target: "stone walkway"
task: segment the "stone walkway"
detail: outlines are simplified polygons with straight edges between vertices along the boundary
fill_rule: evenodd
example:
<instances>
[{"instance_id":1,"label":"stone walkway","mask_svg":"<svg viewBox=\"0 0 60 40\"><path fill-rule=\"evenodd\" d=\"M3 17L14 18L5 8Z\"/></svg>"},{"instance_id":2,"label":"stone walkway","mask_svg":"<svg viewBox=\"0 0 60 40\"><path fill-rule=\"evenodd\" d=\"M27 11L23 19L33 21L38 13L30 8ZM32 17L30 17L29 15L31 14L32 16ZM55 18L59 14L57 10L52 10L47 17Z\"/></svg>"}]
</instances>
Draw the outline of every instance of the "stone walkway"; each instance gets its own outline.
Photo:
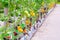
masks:
<instances>
[{"instance_id":1,"label":"stone walkway","mask_svg":"<svg viewBox=\"0 0 60 40\"><path fill-rule=\"evenodd\" d=\"M40 28L39 28L34 36L31 40L60 40L60 5L57 5L55 9L54 9L52 13L51 11L51 13L44 22Z\"/></svg>"}]
</instances>

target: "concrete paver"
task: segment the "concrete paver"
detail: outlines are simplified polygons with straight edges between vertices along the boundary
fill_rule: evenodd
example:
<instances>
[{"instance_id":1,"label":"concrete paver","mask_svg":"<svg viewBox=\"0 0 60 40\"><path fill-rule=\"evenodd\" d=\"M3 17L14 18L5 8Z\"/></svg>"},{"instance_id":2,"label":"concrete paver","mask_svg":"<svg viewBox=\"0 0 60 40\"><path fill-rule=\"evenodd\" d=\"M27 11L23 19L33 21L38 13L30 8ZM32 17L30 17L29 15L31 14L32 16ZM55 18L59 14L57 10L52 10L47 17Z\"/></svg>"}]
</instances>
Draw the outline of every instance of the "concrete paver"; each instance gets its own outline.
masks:
<instances>
[{"instance_id":1,"label":"concrete paver","mask_svg":"<svg viewBox=\"0 0 60 40\"><path fill-rule=\"evenodd\" d=\"M30 40L60 40L60 5L57 5L55 8L47 18L42 25L37 31L33 38Z\"/></svg>"}]
</instances>

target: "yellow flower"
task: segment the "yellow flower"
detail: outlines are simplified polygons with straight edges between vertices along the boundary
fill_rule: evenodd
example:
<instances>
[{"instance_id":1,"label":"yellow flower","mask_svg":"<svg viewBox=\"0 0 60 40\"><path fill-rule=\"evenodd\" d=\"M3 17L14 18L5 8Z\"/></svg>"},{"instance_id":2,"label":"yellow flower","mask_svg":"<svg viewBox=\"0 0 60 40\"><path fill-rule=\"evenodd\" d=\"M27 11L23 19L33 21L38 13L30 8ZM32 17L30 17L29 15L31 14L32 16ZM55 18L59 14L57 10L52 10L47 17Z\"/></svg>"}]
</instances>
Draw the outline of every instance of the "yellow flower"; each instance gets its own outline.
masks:
<instances>
[{"instance_id":1,"label":"yellow flower","mask_svg":"<svg viewBox=\"0 0 60 40\"><path fill-rule=\"evenodd\" d=\"M42 7L41 12L43 12L44 14L45 11Z\"/></svg>"},{"instance_id":2,"label":"yellow flower","mask_svg":"<svg viewBox=\"0 0 60 40\"><path fill-rule=\"evenodd\" d=\"M30 22L28 20L25 21L25 22L27 26Z\"/></svg>"},{"instance_id":3,"label":"yellow flower","mask_svg":"<svg viewBox=\"0 0 60 40\"><path fill-rule=\"evenodd\" d=\"M32 10L30 13L31 16L35 16L35 14Z\"/></svg>"},{"instance_id":4,"label":"yellow flower","mask_svg":"<svg viewBox=\"0 0 60 40\"><path fill-rule=\"evenodd\" d=\"M23 32L23 30L19 25L17 28L19 32Z\"/></svg>"}]
</instances>

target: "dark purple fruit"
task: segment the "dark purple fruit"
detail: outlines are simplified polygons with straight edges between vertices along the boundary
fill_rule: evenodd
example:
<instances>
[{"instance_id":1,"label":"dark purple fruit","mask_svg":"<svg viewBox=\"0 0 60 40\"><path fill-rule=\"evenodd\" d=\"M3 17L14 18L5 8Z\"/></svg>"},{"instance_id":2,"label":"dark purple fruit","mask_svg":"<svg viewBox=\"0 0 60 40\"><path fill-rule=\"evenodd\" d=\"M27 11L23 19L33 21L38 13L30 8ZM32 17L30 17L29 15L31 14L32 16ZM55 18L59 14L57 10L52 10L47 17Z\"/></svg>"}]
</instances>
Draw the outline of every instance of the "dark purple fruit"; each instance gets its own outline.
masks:
<instances>
[{"instance_id":1,"label":"dark purple fruit","mask_svg":"<svg viewBox=\"0 0 60 40\"><path fill-rule=\"evenodd\" d=\"M17 34L18 33L14 32L14 36L17 36Z\"/></svg>"},{"instance_id":2,"label":"dark purple fruit","mask_svg":"<svg viewBox=\"0 0 60 40\"><path fill-rule=\"evenodd\" d=\"M32 18L30 18L31 23L32 22Z\"/></svg>"},{"instance_id":3,"label":"dark purple fruit","mask_svg":"<svg viewBox=\"0 0 60 40\"><path fill-rule=\"evenodd\" d=\"M5 36L3 39L6 40Z\"/></svg>"}]
</instances>

